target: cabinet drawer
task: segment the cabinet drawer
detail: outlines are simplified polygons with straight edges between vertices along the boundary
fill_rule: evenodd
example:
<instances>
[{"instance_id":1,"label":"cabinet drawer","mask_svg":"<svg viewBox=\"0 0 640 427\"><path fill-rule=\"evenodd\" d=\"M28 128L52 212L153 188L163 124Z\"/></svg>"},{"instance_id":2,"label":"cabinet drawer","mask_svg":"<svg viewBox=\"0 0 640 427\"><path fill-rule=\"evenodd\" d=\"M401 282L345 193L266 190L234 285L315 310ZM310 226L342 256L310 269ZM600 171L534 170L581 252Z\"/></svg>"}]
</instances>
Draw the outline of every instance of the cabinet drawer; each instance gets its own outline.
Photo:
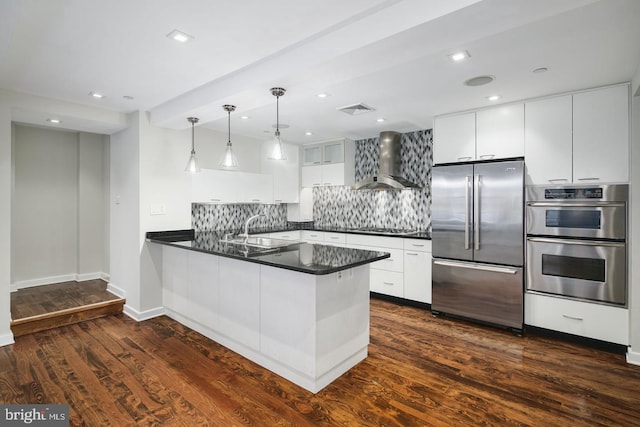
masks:
<instances>
[{"instance_id":1,"label":"cabinet drawer","mask_svg":"<svg viewBox=\"0 0 640 427\"><path fill-rule=\"evenodd\" d=\"M372 269L379 269L403 273L404 255L404 251L400 249L385 248L373 246L355 245L348 245L348 247L359 249L390 253L390 258L386 258L382 260L373 262L374 263L369 264Z\"/></svg>"},{"instance_id":2,"label":"cabinet drawer","mask_svg":"<svg viewBox=\"0 0 640 427\"><path fill-rule=\"evenodd\" d=\"M370 290L373 292L402 298L404 294L403 274L401 273L374 269L370 269Z\"/></svg>"},{"instance_id":3,"label":"cabinet drawer","mask_svg":"<svg viewBox=\"0 0 640 427\"><path fill-rule=\"evenodd\" d=\"M301 230L301 240L305 241L318 242L323 242L324 240L324 232L307 230L303 230L302 232Z\"/></svg>"},{"instance_id":4,"label":"cabinet drawer","mask_svg":"<svg viewBox=\"0 0 640 427\"><path fill-rule=\"evenodd\" d=\"M629 322L627 309L566 299L526 293L525 298L525 324L576 335L625 345L629 345Z\"/></svg>"},{"instance_id":5,"label":"cabinet drawer","mask_svg":"<svg viewBox=\"0 0 640 427\"><path fill-rule=\"evenodd\" d=\"M432 244L431 240L417 239L404 238L403 241L404 246L404 250L427 252L432 253Z\"/></svg>"},{"instance_id":6,"label":"cabinet drawer","mask_svg":"<svg viewBox=\"0 0 640 427\"><path fill-rule=\"evenodd\" d=\"M301 232L298 230L294 230L292 231L270 233L270 237L279 239L288 240L296 240L294 241L300 240L301 236Z\"/></svg>"},{"instance_id":7,"label":"cabinet drawer","mask_svg":"<svg viewBox=\"0 0 640 427\"><path fill-rule=\"evenodd\" d=\"M346 242L346 235L341 233L328 232L324 232L324 240L326 244L333 245L344 246Z\"/></svg>"},{"instance_id":8,"label":"cabinet drawer","mask_svg":"<svg viewBox=\"0 0 640 427\"><path fill-rule=\"evenodd\" d=\"M353 245L372 246L377 247L403 249L403 239L395 237L375 236L368 235L352 234L348 234L346 237L346 243Z\"/></svg>"}]
</instances>

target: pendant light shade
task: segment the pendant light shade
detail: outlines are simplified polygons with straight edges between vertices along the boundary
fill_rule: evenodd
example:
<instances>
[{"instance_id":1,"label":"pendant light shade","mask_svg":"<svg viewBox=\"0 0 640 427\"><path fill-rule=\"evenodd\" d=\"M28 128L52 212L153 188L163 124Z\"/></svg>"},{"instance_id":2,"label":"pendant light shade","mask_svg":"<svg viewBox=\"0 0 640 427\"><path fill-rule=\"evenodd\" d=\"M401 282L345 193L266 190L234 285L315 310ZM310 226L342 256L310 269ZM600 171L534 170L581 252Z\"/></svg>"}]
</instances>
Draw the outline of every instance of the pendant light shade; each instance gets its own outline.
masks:
<instances>
[{"instance_id":1,"label":"pendant light shade","mask_svg":"<svg viewBox=\"0 0 640 427\"><path fill-rule=\"evenodd\" d=\"M230 138L230 115L233 110L234 112L237 106L231 105L223 105L223 109L228 112L228 140L226 148L220 161L219 165L226 169L234 169L238 168L238 162L236 157L232 150L232 146Z\"/></svg>"},{"instance_id":2,"label":"pendant light shade","mask_svg":"<svg viewBox=\"0 0 640 427\"><path fill-rule=\"evenodd\" d=\"M195 138L194 140L195 128L194 130L195 124L200 120L194 117L190 117L186 119L191 123L192 127L192 145L190 157L184 170L191 173L199 173L201 170L197 162L195 148Z\"/></svg>"},{"instance_id":3,"label":"pendant light shade","mask_svg":"<svg viewBox=\"0 0 640 427\"><path fill-rule=\"evenodd\" d=\"M275 87L270 89L273 96L276 96L277 114L276 127L275 136L272 142L272 146L270 156L269 154L269 159L278 160L286 160L287 158L286 153L283 147L279 129L279 97L283 96L286 91L284 88Z\"/></svg>"}]
</instances>

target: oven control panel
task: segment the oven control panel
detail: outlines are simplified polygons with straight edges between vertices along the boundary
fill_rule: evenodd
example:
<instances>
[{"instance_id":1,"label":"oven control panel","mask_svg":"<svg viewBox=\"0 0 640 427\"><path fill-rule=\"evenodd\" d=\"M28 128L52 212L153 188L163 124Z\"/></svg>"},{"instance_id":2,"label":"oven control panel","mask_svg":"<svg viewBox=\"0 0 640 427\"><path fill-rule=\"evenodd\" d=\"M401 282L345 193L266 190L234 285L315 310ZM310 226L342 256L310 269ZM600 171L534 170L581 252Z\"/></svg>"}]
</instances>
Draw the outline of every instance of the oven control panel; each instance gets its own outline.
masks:
<instances>
[{"instance_id":1,"label":"oven control panel","mask_svg":"<svg viewBox=\"0 0 640 427\"><path fill-rule=\"evenodd\" d=\"M566 187L564 188L546 188L544 191L544 198L548 200L549 199L603 199L603 189L600 187L590 187L570 188Z\"/></svg>"}]
</instances>

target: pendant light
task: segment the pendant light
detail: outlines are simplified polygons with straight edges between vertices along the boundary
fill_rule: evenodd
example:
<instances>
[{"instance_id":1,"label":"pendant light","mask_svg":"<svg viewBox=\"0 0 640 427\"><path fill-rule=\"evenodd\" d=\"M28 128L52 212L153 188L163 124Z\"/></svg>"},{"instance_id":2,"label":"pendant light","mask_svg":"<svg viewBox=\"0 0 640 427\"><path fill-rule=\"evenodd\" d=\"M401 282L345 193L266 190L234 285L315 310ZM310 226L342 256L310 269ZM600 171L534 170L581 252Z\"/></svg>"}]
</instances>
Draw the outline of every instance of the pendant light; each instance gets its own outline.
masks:
<instances>
[{"instance_id":1,"label":"pendant light","mask_svg":"<svg viewBox=\"0 0 640 427\"><path fill-rule=\"evenodd\" d=\"M234 112L237 106L231 105L223 105L223 109L228 112L228 140L226 148L220 161L219 165L227 169L234 169L238 168L238 162L236 157L232 150L232 146L230 138L230 115L233 110Z\"/></svg>"},{"instance_id":2,"label":"pendant light","mask_svg":"<svg viewBox=\"0 0 640 427\"><path fill-rule=\"evenodd\" d=\"M201 170L197 162L195 148L195 141L194 137L195 131L194 127L196 123L198 123L199 119L194 117L188 117L187 120L191 123L192 127L192 145L191 154L187 164L184 170L191 173L199 173Z\"/></svg>"},{"instance_id":3,"label":"pendant light","mask_svg":"<svg viewBox=\"0 0 640 427\"><path fill-rule=\"evenodd\" d=\"M277 87L271 89L272 96L276 96L277 116L275 136L272 143L273 146L271 150L271 154L269 155L269 159L278 160L286 160L287 158L286 154L283 148L279 128L279 97L283 96L286 91L285 89Z\"/></svg>"}]
</instances>

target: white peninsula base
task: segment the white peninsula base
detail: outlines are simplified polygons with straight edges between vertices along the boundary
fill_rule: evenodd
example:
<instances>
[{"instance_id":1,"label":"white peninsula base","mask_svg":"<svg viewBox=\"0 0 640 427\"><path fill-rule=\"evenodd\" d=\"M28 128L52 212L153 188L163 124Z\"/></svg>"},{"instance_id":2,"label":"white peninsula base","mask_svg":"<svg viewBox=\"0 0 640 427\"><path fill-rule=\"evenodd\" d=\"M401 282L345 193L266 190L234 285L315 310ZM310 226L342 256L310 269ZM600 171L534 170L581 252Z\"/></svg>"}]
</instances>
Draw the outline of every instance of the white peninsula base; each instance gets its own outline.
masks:
<instances>
[{"instance_id":1,"label":"white peninsula base","mask_svg":"<svg viewBox=\"0 0 640 427\"><path fill-rule=\"evenodd\" d=\"M363 265L326 275L315 275L163 245L163 303L168 316L315 394L366 357L369 340L369 265Z\"/></svg>"}]
</instances>

